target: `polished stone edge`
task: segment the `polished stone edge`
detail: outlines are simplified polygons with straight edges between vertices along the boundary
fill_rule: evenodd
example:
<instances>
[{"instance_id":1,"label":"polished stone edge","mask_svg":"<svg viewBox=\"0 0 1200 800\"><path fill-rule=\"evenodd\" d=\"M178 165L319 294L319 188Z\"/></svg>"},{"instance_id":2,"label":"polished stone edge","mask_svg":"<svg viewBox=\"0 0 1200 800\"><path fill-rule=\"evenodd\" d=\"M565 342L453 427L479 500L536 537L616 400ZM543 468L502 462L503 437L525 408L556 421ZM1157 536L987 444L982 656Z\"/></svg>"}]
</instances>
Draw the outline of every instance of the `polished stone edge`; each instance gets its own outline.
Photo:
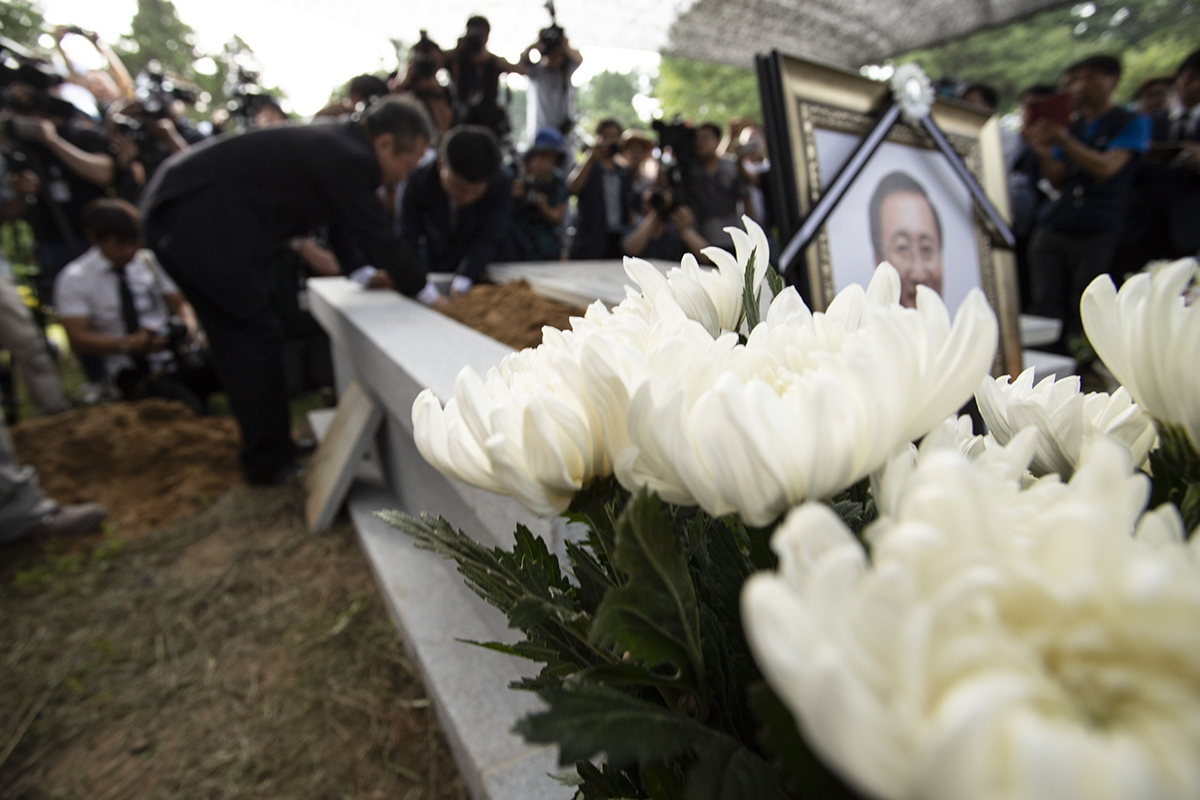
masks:
<instances>
[{"instance_id":1,"label":"polished stone edge","mask_svg":"<svg viewBox=\"0 0 1200 800\"><path fill-rule=\"evenodd\" d=\"M386 489L358 482L352 489L348 502L350 515L390 613L403 635L404 645L417 666L472 800L566 800L574 792L549 776L558 771L555 747L531 747L511 731L516 720L543 707L535 694L510 690L507 683L537 671L533 663L470 645L461 639L514 641L514 632L506 628L501 613L487 605L466 587L452 564L429 552L416 549L411 540L374 515L376 511L398 507L395 496Z\"/></svg>"}]
</instances>

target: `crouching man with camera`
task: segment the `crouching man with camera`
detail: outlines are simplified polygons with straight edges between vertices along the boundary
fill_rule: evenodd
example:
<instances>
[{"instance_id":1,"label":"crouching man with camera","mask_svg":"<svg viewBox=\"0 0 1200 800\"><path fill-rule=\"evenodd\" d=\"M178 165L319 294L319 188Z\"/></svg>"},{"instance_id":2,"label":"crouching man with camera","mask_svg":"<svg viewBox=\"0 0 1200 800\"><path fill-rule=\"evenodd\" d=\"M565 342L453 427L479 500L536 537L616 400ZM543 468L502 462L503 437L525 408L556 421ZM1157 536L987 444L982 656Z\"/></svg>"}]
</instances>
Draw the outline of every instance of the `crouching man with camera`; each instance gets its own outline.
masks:
<instances>
[{"instance_id":1,"label":"crouching man with camera","mask_svg":"<svg viewBox=\"0 0 1200 800\"><path fill-rule=\"evenodd\" d=\"M83 228L92 247L60 273L55 284L55 306L74 352L103 356L108 378L127 401L153 396L182 402L198 414L205 414L207 397L220 389L217 377L197 341L196 315L173 282L163 273L151 251L142 249L138 209L124 200L104 199L93 202L83 212Z\"/></svg>"}]
</instances>

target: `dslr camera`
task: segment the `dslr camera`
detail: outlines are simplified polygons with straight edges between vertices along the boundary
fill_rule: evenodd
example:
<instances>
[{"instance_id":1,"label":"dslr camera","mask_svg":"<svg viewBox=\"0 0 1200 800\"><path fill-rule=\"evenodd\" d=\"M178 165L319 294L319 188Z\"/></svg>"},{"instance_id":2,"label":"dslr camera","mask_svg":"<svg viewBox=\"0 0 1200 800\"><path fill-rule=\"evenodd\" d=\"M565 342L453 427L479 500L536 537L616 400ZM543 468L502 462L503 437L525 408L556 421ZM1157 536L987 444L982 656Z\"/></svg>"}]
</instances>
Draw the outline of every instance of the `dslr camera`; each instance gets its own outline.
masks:
<instances>
[{"instance_id":1,"label":"dslr camera","mask_svg":"<svg viewBox=\"0 0 1200 800\"><path fill-rule=\"evenodd\" d=\"M695 159L696 129L684 122L678 114L669 124L659 120L653 120L652 127L658 136L657 146L663 150L670 148L672 158L668 160L664 157L662 164L662 173L665 178L666 188L656 190L651 199L651 206L658 213L665 218L675 206L690 204L688 199L691 195L691 174Z\"/></svg>"},{"instance_id":2,"label":"dslr camera","mask_svg":"<svg viewBox=\"0 0 1200 800\"><path fill-rule=\"evenodd\" d=\"M176 84L170 77L166 76L159 62L151 61L144 72L138 76L137 83L136 96L146 117L154 119L163 119L170 116L172 103L177 100L192 105L196 100L196 94L191 90Z\"/></svg>"},{"instance_id":3,"label":"dslr camera","mask_svg":"<svg viewBox=\"0 0 1200 800\"><path fill-rule=\"evenodd\" d=\"M25 49L8 39L0 36L0 107L16 115L41 114L56 117L68 117L75 113L74 105L48 93L51 88L63 82L50 63L31 56ZM8 118L5 122L5 134L10 138L25 138L15 120Z\"/></svg>"},{"instance_id":4,"label":"dslr camera","mask_svg":"<svg viewBox=\"0 0 1200 800\"><path fill-rule=\"evenodd\" d=\"M551 16L551 25L539 31L538 49L544 56L563 43L564 29L557 24L556 12L553 0L547 0L545 7Z\"/></svg>"}]
</instances>

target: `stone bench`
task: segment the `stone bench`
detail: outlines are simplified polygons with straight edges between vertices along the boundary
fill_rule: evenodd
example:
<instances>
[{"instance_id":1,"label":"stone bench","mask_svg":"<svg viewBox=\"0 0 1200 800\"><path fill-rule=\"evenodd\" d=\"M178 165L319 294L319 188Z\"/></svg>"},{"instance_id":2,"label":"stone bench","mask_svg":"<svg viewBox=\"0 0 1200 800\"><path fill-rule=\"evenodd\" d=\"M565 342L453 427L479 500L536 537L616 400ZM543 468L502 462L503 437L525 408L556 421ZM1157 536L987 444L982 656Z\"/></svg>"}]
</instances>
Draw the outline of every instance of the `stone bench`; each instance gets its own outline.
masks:
<instances>
[{"instance_id":1,"label":"stone bench","mask_svg":"<svg viewBox=\"0 0 1200 800\"><path fill-rule=\"evenodd\" d=\"M376 510L397 508L409 513L436 512L487 546L510 547L516 523L523 522L560 552L565 527L532 517L513 500L475 489L441 475L422 459L412 439L411 406L418 393L428 386L444 401L453 396L455 376L468 363L482 375L512 350L503 345L413 301L390 292L368 291L342 277L309 281L311 310L331 337L338 389L356 379L386 411L373 456L382 471L384 485L356 482L347 503L362 546L389 609L420 672L468 789L475 800L566 800L573 791L547 775L558 772L556 747L531 747L510 731L517 720L542 706L534 694L509 690L508 682L537 672L539 665L459 641L515 641L518 633L507 628L505 617L466 588L453 563L414 547L410 539L373 516Z\"/></svg>"}]
</instances>

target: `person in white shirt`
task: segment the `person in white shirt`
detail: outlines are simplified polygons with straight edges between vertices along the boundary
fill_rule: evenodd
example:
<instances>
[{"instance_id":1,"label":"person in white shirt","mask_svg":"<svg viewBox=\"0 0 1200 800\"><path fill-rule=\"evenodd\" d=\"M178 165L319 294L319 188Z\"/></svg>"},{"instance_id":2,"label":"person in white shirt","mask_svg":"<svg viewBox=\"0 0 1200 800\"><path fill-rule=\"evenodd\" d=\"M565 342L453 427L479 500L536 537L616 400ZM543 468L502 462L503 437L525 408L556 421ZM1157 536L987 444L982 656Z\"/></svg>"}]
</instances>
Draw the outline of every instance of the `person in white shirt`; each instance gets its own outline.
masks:
<instances>
[{"instance_id":1,"label":"person in white shirt","mask_svg":"<svg viewBox=\"0 0 1200 800\"><path fill-rule=\"evenodd\" d=\"M91 203L83 214L84 228L92 247L58 274L55 285L55 307L75 353L103 356L108 379L118 388L124 400L134 400L152 396L183 402L199 415L205 413L207 397L220 389L214 370L193 346L197 340L197 318L177 287L165 274L151 251L142 248L138 210L123 200L103 199Z\"/></svg>"},{"instance_id":2,"label":"person in white shirt","mask_svg":"<svg viewBox=\"0 0 1200 800\"><path fill-rule=\"evenodd\" d=\"M575 88L572 82L573 75L582 63L582 54L572 47L561 27L554 25L539 32L539 39L522 53L518 65L529 81L529 93L527 104L526 135L531 142L541 128L554 128L569 140L575 124ZM531 59L535 51L541 56L536 62ZM565 169L569 170L574 166L569 163ZM568 146L567 151L573 151L573 147Z\"/></svg>"}]
</instances>

